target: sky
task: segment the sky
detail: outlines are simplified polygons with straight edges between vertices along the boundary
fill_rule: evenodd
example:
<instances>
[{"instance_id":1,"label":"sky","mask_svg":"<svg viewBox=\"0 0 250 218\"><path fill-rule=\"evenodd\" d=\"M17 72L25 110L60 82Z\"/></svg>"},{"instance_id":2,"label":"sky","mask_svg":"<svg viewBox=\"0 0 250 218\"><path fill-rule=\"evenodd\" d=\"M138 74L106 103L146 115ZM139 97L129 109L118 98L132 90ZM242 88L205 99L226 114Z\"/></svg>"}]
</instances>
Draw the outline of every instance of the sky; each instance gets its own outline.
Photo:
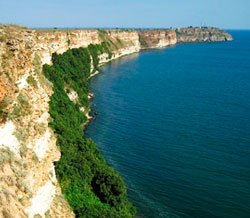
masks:
<instances>
[{"instance_id":1,"label":"sky","mask_svg":"<svg viewBox=\"0 0 250 218\"><path fill-rule=\"evenodd\" d=\"M123 0L41 0L0 0L0 23L17 24L29 27L80 27L84 28L91 27L95 28L108 27L112 27L127 28L131 27L138 28L163 28L174 27L197 26L205 25L218 27L226 29L250 29L250 0Z\"/></svg>"}]
</instances>

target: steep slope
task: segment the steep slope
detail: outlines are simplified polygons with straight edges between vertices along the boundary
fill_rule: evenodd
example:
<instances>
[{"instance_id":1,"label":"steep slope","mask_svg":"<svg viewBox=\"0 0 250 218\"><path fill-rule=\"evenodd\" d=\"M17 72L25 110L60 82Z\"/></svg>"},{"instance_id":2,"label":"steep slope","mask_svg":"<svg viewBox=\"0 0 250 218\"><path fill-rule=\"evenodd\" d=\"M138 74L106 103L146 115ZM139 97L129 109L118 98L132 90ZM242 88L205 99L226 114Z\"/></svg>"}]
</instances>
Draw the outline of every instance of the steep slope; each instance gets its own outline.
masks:
<instances>
[{"instance_id":1,"label":"steep slope","mask_svg":"<svg viewBox=\"0 0 250 218\"><path fill-rule=\"evenodd\" d=\"M177 38L177 42L206 42L225 41L229 41L233 40L232 36L224 31L217 28L210 28L206 27L196 28L188 27L190 28L182 28L176 29Z\"/></svg>"},{"instance_id":2,"label":"steep slope","mask_svg":"<svg viewBox=\"0 0 250 218\"><path fill-rule=\"evenodd\" d=\"M223 41L230 40L231 36L220 30L211 28L207 29L194 28L171 30L150 30L144 31L126 30L33 30L15 26L7 26L1 25L0 30L0 131L0 161L1 165L0 178L0 217L74 217L71 207L76 211L72 203L75 198L70 200L65 188L65 183L58 183L57 176L61 182L71 178L60 177L60 172L55 172L55 163L59 161L62 153L62 161L67 152L61 145L60 130L58 126L53 125L57 117L51 110L51 104L56 101L53 94L59 90L67 104L75 108L79 116L78 122L85 122L89 111L88 83L87 78L94 74L99 66L111 60L148 48L157 48L172 45L178 42L201 41ZM68 63L71 68L77 58L78 67L81 59L85 61L81 67L85 77L80 77L81 68L71 73L77 72L76 79L65 77L60 78L58 73L58 81L63 78L60 88L56 85L57 79L53 78L53 74L63 70L69 76L60 60L66 58L62 63L69 61L72 56L72 62ZM108 206L113 207L112 203L94 191L99 181L105 178L102 170L96 170L98 177L92 176L92 195ZM96 149L96 145L89 143L97 153L91 155L100 159L103 165L107 165ZM53 108L61 113L64 108ZM89 210L95 205L89 201ZM80 91L79 85L83 85L84 92ZM72 186L72 193L77 188ZM71 203L70 207L64 196ZM74 83L78 78L80 83ZM76 207L82 202L76 202ZM102 184L108 184L107 180ZM61 188L64 190L63 196ZM82 50L77 48L86 48ZM54 55L54 53L63 55Z\"/></svg>"}]
</instances>

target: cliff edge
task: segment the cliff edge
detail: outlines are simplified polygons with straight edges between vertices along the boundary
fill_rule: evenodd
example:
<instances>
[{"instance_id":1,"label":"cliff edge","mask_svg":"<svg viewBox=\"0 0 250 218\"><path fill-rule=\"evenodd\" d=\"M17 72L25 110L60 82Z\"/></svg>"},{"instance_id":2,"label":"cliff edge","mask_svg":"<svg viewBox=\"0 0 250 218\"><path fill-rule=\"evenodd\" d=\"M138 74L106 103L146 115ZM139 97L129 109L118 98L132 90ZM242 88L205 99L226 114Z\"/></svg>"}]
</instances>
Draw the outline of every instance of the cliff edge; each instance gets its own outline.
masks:
<instances>
[{"instance_id":1,"label":"cliff edge","mask_svg":"<svg viewBox=\"0 0 250 218\"><path fill-rule=\"evenodd\" d=\"M55 163L59 161L61 156L61 149L57 142L58 136L49 124L51 123L50 105L54 84L43 74L43 65L52 66L54 54L63 54L69 50L80 48L88 48L88 53L90 68L87 73L89 77L94 74L99 66L111 60L148 48L160 48L173 45L179 42L229 41L233 38L224 31L214 28L190 28L158 30L43 30L29 29L17 26L1 25L0 30L0 151L0 162L1 166L0 173L0 217L33 217L74 217L75 215L62 193L62 184L59 185L55 170ZM64 88L69 100L76 103L80 93L72 86L65 84ZM84 106L79 104L79 110L87 117L89 110L88 102Z\"/></svg>"}]
</instances>

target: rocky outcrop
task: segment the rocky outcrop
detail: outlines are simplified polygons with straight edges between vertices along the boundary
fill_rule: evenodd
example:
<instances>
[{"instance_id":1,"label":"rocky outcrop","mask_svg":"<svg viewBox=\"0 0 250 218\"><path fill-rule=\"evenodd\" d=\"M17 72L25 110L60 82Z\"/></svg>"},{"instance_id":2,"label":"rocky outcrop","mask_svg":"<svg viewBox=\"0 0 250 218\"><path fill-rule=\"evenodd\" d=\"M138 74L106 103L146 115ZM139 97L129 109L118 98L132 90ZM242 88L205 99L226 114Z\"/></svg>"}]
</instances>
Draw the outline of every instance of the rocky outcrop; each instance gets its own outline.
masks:
<instances>
[{"instance_id":1,"label":"rocky outcrop","mask_svg":"<svg viewBox=\"0 0 250 218\"><path fill-rule=\"evenodd\" d=\"M104 53L99 56L101 64L120 57L148 48L158 48L173 45L179 42L210 41L223 41L232 39L230 35L218 29L213 28L205 29L189 28L173 30L104 30L34 30L13 26L7 26L1 25L0 30L0 150L0 217L75 217L62 194L55 175L54 164L60 157L60 152L56 144L56 137L48 125L49 121L49 103L52 92L52 85L44 76L42 72L42 64L51 64L52 53L62 53L72 48L86 47L91 44L99 44L105 41L109 44L112 54ZM78 100L74 90L70 90L69 96L74 101ZM92 66L93 74L95 69Z\"/></svg>"},{"instance_id":2,"label":"rocky outcrop","mask_svg":"<svg viewBox=\"0 0 250 218\"><path fill-rule=\"evenodd\" d=\"M182 28L176 29L177 41L178 42L206 42L225 41L231 41L233 40L232 36L224 31L217 28L211 28L207 27L195 28L189 27L191 28Z\"/></svg>"},{"instance_id":3,"label":"rocky outcrop","mask_svg":"<svg viewBox=\"0 0 250 218\"><path fill-rule=\"evenodd\" d=\"M165 47L168 46L173 45L177 43L176 32L172 30L145 30L143 31L138 31L140 44L142 49L157 48Z\"/></svg>"}]
</instances>

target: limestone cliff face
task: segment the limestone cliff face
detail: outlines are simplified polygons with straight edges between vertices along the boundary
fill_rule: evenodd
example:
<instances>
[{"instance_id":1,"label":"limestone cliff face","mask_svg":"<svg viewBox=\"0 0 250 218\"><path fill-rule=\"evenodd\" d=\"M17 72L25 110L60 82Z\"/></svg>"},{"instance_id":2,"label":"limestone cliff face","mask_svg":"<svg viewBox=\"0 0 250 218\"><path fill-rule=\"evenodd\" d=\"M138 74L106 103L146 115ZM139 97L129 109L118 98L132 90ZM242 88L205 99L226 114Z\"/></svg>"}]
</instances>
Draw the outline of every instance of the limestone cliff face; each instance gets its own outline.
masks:
<instances>
[{"instance_id":1,"label":"limestone cliff face","mask_svg":"<svg viewBox=\"0 0 250 218\"><path fill-rule=\"evenodd\" d=\"M52 54L56 52L60 54L63 53L69 49L73 48L86 47L90 44L98 44L102 41L99 37L98 32L97 30L87 30L81 31L83 30L65 31L58 31L54 30L46 31L40 30L34 32L35 38L36 38L36 42L34 46L34 49L40 57L42 64L50 64L51 62L51 58Z\"/></svg>"},{"instance_id":2,"label":"limestone cliff face","mask_svg":"<svg viewBox=\"0 0 250 218\"><path fill-rule=\"evenodd\" d=\"M52 93L52 89L51 85L45 78L42 73L42 63L45 62L43 58L46 50L53 50L53 44L45 45L44 39L39 38L39 34L35 31L14 27L3 27L1 30L1 48L2 52L1 61L1 90L4 91L2 96L1 103L0 146L1 151L0 158L1 167L0 172L0 217L32 217L39 215L43 217L51 215L53 217L73 217L74 215L62 195L55 176L54 164L60 157L60 153L56 145L56 139L54 134L48 126L49 118L49 100Z\"/></svg>"},{"instance_id":3,"label":"limestone cliff face","mask_svg":"<svg viewBox=\"0 0 250 218\"><path fill-rule=\"evenodd\" d=\"M114 53L110 59L107 54L103 54L100 58L100 64L103 64L111 60L116 59L122 56L137 52L139 52L141 48L141 43L140 45L139 37L137 31L126 31L118 30L116 31L112 30L108 30L110 31L105 31L105 37L103 37L102 33L99 33L102 40L106 40L110 41L113 45L112 52Z\"/></svg>"},{"instance_id":4,"label":"limestone cliff face","mask_svg":"<svg viewBox=\"0 0 250 218\"><path fill-rule=\"evenodd\" d=\"M232 36L224 31L217 28L210 28L204 27L202 28L182 28L176 29L177 38L177 42L205 42L224 41L231 41L233 40Z\"/></svg>"},{"instance_id":5,"label":"limestone cliff face","mask_svg":"<svg viewBox=\"0 0 250 218\"><path fill-rule=\"evenodd\" d=\"M159 48L168 46L173 45L177 43L177 40L175 31L169 30L149 30L145 31L140 31L138 32L139 36L140 44L141 42L141 47L142 49L155 48Z\"/></svg>"},{"instance_id":6,"label":"limestone cliff face","mask_svg":"<svg viewBox=\"0 0 250 218\"><path fill-rule=\"evenodd\" d=\"M229 35L217 29L207 30L186 29L174 30L152 30L148 31L124 30L34 30L13 26L0 26L0 165L0 217L35 217L75 217L62 194L55 175L54 164L60 157L60 152L56 144L56 137L48 125L49 121L49 101L52 94L52 85L42 74L42 64L51 64L52 53L62 53L72 48L86 47L90 44L98 44L104 41L109 41L113 53L111 57L105 53L100 56L100 63L103 64L113 59L136 52L146 48L158 48L176 44L177 42L202 41L222 41L231 39ZM74 96L72 91L72 101Z\"/></svg>"},{"instance_id":7,"label":"limestone cliff face","mask_svg":"<svg viewBox=\"0 0 250 218\"><path fill-rule=\"evenodd\" d=\"M133 31L105 31L105 34L97 30L87 30L55 31L33 30L12 26L2 26L0 29L0 52L1 56L0 61L1 66L0 89L1 112L0 121L0 147L1 151L0 158L1 167L0 176L0 217L33 217L37 215L43 217L47 216L56 217L74 217L74 215L63 197L55 176L54 162L59 160L60 156L60 152L56 145L56 138L52 130L48 127L49 119L49 100L52 93L52 86L42 73L42 65L51 63L52 53L62 53L72 48L86 47L90 44L98 44L105 40L112 42L114 46L112 49L113 55L110 59L107 53L100 57L102 63L140 50L139 38L137 32Z\"/></svg>"}]
</instances>

